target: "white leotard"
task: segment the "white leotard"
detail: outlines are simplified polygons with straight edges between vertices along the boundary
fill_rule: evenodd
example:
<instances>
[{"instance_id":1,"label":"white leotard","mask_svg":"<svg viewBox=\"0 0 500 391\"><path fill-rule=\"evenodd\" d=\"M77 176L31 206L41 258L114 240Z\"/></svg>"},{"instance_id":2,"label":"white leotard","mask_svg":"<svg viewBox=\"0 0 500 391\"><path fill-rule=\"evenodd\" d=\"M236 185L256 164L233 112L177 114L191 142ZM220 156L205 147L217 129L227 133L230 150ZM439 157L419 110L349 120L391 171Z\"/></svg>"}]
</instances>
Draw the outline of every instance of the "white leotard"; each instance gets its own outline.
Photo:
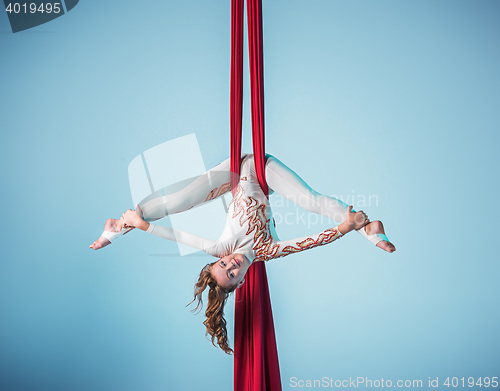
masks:
<instances>
[{"instance_id":1,"label":"white leotard","mask_svg":"<svg viewBox=\"0 0 500 391\"><path fill-rule=\"evenodd\" d=\"M218 240L214 241L172 228L150 224L148 231L157 236L193 247L219 258L233 253L244 254L250 261L269 260L330 243L342 236L337 226L316 234L290 240L280 241L277 235L268 199L260 188L255 171L253 155L245 155L242 161L240 179L234 196L229 206L225 229ZM151 222L170 214L182 212L202 203L210 201L230 191L230 176L228 159L192 182L180 191L166 196L152 195L140 203L144 220ZM314 191L296 174L277 159L269 155L266 162L266 179L271 192L274 191L310 211L324 215L340 222L345 220L348 205L337 199L322 195ZM369 235L362 229L357 231L375 244L382 240L388 240L384 234Z\"/></svg>"}]
</instances>

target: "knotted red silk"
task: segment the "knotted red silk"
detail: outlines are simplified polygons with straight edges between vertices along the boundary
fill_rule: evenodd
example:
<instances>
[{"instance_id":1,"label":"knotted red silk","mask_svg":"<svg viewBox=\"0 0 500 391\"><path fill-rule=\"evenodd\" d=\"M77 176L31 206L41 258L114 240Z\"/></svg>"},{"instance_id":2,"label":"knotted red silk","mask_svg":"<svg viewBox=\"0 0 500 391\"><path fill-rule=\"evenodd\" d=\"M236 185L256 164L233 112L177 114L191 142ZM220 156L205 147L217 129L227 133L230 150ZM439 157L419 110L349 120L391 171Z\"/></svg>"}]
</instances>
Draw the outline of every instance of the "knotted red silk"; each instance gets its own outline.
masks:
<instances>
[{"instance_id":1,"label":"knotted red silk","mask_svg":"<svg viewBox=\"0 0 500 391\"><path fill-rule=\"evenodd\" d=\"M234 344L234 391L282 391L274 327L265 263L259 261L252 264L247 272L243 286L236 291ZM261 0L247 0L251 93L252 133L255 167L260 186L267 196L268 188L265 178L264 106L263 42L262 27L262 7ZM233 193L239 180L241 157L242 114L243 92L243 38L244 0L231 0L231 93L230 101L231 141L231 182Z\"/></svg>"}]
</instances>

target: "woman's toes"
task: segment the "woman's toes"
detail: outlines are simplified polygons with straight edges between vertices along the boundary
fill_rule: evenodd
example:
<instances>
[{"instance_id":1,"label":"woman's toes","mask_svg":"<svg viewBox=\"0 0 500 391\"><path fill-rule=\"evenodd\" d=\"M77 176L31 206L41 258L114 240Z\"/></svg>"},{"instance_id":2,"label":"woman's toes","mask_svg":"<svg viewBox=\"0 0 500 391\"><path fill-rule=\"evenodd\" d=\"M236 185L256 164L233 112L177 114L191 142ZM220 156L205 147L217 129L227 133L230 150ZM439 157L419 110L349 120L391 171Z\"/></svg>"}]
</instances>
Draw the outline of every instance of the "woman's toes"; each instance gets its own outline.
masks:
<instances>
[{"instance_id":1,"label":"woman's toes","mask_svg":"<svg viewBox=\"0 0 500 391\"><path fill-rule=\"evenodd\" d=\"M391 243L385 240L383 241L378 242L376 246L390 253L394 252L396 250L395 246Z\"/></svg>"},{"instance_id":2,"label":"woman's toes","mask_svg":"<svg viewBox=\"0 0 500 391\"><path fill-rule=\"evenodd\" d=\"M91 248L95 250L97 250L107 246L108 245L112 243L107 239L103 237L101 237L88 247Z\"/></svg>"},{"instance_id":3,"label":"woman's toes","mask_svg":"<svg viewBox=\"0 0 500 391\"><path fill-rule=\"evenodd\" d=\"M96 250L102 247L101 246L98 242L99 241L96 241L90 245L89 248Z\"/></svg>"},{"instance_id":4,"label":"woman's toes","mask_svg":"<svg viewBox=\"0 0 500 391\"><path fill-rule=\"evenodd\" d=\"M389 241L387 248L387 250L386 251L390 253L395 252L396 250L395 246L391 243Z\"/></svg>"}]
</instances>

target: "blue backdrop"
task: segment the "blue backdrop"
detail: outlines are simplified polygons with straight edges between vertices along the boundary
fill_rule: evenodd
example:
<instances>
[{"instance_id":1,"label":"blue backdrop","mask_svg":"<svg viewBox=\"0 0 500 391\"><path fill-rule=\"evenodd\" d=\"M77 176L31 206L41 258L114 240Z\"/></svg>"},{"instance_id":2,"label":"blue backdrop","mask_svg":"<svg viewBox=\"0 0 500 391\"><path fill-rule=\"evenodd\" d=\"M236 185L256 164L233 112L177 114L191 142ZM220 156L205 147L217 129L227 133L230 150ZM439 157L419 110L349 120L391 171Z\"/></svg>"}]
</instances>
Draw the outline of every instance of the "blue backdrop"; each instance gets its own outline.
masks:
<instances>
[{"instance_id":1,"label":"blue backdrop","mask_svg":"<svg viewBox=\"0 0 500 391\"><path fill-rule=\"evenodd\" d=\"M366 378L370 380L418 380L439 379L440 389L447 377L500 377L499 299L496 202L500 188L498 169L500 73L500 4L496 1L400 1L264 0L264 28L267 149L302 176L315 190L338 197L382 221L398 252L388 255L354 233L331 245L267 263L284 391L299 388L298 380ZM61 18L13 35L4 9L0 10L0 104L2 209L0 279L0 390L231 390L233 360L204 339L203 314L195 316L184 307L191 299L194 280L210 256L165 256L177 252L176 244L136 231L97 253L87 247L100 235L105 221L132 207L127 175L128 163L141 152L170 139L196 132L207 168L229 157L230 1L85 1ZM283 222L277 230L284 239L332 226L308 216L310 224ZM249 100L244 108L244 151L251 150ZM276 214L301 213L291 205L276 205ZM225 311L232 331L234 298ZM247 72L244 92L249 96Z\"/></svg>"}]
</instances>

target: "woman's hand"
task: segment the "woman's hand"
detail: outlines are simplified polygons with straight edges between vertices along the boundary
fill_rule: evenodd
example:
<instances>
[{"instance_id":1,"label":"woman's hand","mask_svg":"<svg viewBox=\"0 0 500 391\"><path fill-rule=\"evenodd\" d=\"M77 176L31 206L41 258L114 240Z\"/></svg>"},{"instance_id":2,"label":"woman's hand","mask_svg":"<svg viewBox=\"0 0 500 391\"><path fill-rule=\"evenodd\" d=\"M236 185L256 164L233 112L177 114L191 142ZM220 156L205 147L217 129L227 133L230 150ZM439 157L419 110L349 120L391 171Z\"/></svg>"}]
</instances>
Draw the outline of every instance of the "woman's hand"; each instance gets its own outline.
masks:
<instances>
[{"instance_id":1,"label":"woman's hand","mask_svg":"<svg viewBox=\"0 0 500 391\"><path fill-rule=\"evenodd\" d=\"M346 219L339 227L341 234L345 234L353 230L358 230L366 225L370 222L366 214L362 211L352 212L352 205L348 207Z\"/></svg>"},{"instance_id":2,"label":"woman's hand","mask_svg":"<svg viewBox=\"0 0 500 391\"><path fill-rule=\"evenodd\" d=\"M144 230L148 230L146 225L150 225L144 221L134 210L130 209L126 211L126 212L122 214L122 218L120 219L124 222L123 223L130 227L133 227L138 228Z\"/></svg>"}]
</instances>

